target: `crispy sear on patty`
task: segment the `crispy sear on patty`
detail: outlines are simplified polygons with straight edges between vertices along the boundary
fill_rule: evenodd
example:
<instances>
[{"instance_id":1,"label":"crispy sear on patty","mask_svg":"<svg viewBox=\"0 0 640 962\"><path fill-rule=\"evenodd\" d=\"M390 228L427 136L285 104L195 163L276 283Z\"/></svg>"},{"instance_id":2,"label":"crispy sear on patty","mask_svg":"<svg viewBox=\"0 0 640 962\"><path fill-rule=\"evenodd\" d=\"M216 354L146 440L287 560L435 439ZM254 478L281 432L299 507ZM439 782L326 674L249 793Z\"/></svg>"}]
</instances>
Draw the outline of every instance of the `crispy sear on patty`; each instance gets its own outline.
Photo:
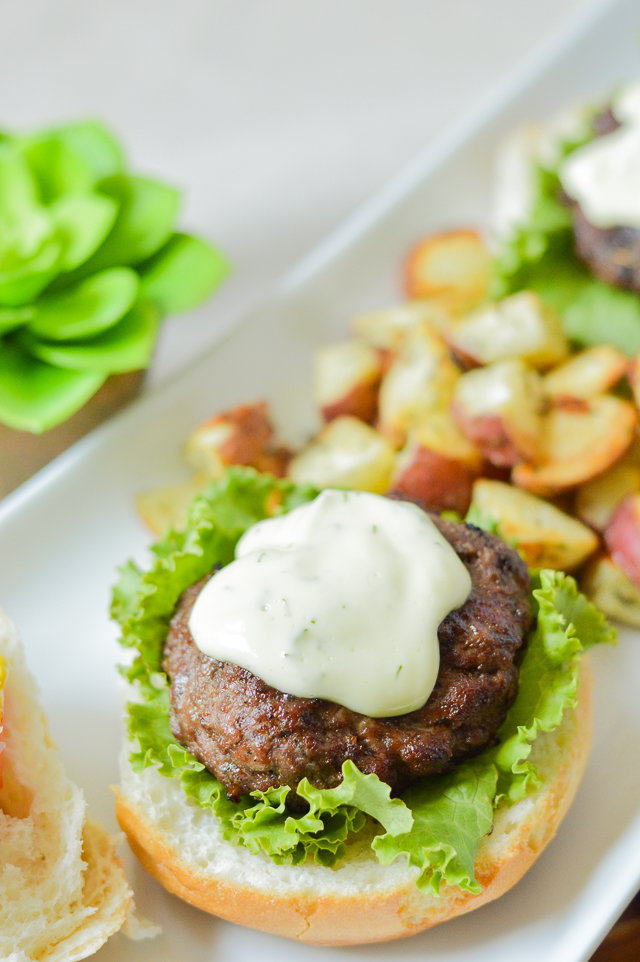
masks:
<instances>
[{"instance_id":1,"label":"crispy sear on patty","mask_svg":"<svg viewBox=\"0 0 640 962\"><path fill-rule=\"evenodd\" d=\"M519 555L502 541L473 526L432 518L472 575L472 592L463 606L449 614L439 627L440 667L435 688L423 708L401 716L373 719L326 700L302 698L280 692L243 668L203 655L195 644L187 625L192 607L207 578L185 590L178 603L166 641L163 666L170 679L171 727L174 737L220 779L232 800L250 792L286 784L294 788L306 776L315 787L327 788L340 784L342 763L350 758L363 773L374 773L398 793L422 776L446 773L492 744L517 691L518 670L513 661L522 645L529 622L528 571Z\"/></svg>"}]
</instances>

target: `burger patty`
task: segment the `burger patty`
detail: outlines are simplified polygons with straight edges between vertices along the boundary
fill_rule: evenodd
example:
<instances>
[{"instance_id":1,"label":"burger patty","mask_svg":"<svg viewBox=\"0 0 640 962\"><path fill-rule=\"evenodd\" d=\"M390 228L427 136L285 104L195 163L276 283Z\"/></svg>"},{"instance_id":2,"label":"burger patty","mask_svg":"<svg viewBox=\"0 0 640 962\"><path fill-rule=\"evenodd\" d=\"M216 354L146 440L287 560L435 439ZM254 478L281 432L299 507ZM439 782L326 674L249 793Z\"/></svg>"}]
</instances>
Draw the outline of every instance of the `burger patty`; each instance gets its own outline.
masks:
<instances>
[{"instance_id":1,"label":"burger patty","mask_svg":"<svg viewBox=\"0 0 640 962\"><path fill-rule=\"evenodd\" d=\"M598 228L589 222L579 204L567 198L572 210L576 255L590 266L595 275L604 281L618 287L630 289L640 293L640 229L622 225L609 228ZM597 137L604 136L613 132L621 126L610 108L596 116L593 123L594 131Z\"/></svg>"},{"instance_id":2,"label":"burger patty","mask_svg":"<svg viewBox=\"0 0 640 962\"><path fill-rule=\"evenodd\" d=\"M585 216L579 204L572 203L573 225L576 252L579 258L588 264L596 275L602 280L617 287L630 289L640 293L640 229L627 226L618 226L610 228L599 228L590 223Z\"/></svg>"},{"instance_id":3,"label":"burger patty","mask_svg":"<svg viewBox=\"0 0 640 962\"><path fill-rule=\"evenodd\" d=\"M440 667L434 690L423 708L397 717L371 718L326 700L295 697L276 690L246 669L208 657L197 648L187 625L194 602L209 577L185 590L177 605L165 645L163 667L170 679L171 729L176 739L219 778L233 800L248 792L284 785L294 788L305 777L318 788L329 788L341 783L343 762L349 759L364 773L374 773L398 793L420 777L448 772L465 759L471 758L496 741L496 734L517 693L518 670L513 661L523 643L529 620L527 567L516 552L497 538L473 526L432 518L459 556L473 579L471 594L463 606L449 614L439 627Z\"/></svg>"}]
</instances>

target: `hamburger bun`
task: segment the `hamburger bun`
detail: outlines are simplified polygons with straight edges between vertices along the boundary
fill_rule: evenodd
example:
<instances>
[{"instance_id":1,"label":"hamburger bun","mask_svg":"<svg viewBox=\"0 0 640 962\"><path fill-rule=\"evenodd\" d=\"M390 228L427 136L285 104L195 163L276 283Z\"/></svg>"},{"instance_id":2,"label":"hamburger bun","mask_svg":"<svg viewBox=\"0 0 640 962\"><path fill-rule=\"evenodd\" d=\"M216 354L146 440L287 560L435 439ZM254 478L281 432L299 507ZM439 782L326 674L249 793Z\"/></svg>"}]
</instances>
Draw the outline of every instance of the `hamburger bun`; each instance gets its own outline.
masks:
<instances>
[{"instance_id":1,"label":"hamburger bun","mask_svg":"<svg viewBox=\"0 0 640 962\"><path fill-rule=\"evenodd\" d=\"M587 659L583 660L578 706L565 712L560 726L550 733L539 733L530 756L544 780L542 787L515 805L497 808L493 832L482 840L474 868L483 890L478 896L443 884L440 898L419 891L415 883L419 871L401 858L389 865L381 866L370 846L371 836L350 842L346 858L334 870L308 861L298 865L278 865L265 856L252 854L247 848L230 844L221 837L215 815L186 797L178 779L167 777L150 767L136 774L129 763L130 744L125 746L121 761L122 785L115 789L118 820L140 862L166 889L199 908L227 920L259 930L314 944L332 946L384 941L410 935L481 906L503 894L522 877L554 835L575 794L585 766L590 744L590 681Z\"/></svg>"},{"instance_id":2,"label":"hamburger bun","mask_svg":"<svg viewBox=\"0 0 640 962\"><path fill-rule=\"evenodd\" d=\"M93 954L124 923L132 902L132 894L115 851L115 841L102 826L87 817L83 793L65 774L59 754L49 735L47 723L39 703L36 685L25 664L22 648L15 628L0 608L0 655L6 668L2 740L5 744L0 759L2 775L0 795L0 959L45 962L72 962Z\"/></svg>"}]
</instances>

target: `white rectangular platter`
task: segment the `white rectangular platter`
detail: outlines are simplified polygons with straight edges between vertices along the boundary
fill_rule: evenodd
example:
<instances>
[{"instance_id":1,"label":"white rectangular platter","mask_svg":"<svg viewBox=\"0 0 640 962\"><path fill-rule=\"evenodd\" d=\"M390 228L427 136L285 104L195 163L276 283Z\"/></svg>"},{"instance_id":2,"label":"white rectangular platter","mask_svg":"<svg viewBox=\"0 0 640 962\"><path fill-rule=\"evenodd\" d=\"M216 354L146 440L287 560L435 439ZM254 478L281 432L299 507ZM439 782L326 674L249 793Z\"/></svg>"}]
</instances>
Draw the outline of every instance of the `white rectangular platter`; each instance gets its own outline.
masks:
<instances>
[{"instance_id":1,"label":"white rectangular platter","mask_svg":"<svg viewBox=\"0 0 640 962\"><path fill-rule=\"evenodd\" d=\"M116 633L106 614L116 567L132 554L143 562L150 538L135 516L134 499L139 491L186 476L179 451L190 428L212 413L246 399L268 398L282 433L295 442L314 428L309 392L309 372L314 347L344 332L353 311L388 304L399 298L398 265L413 241L432 229L485 222L490 195L492 160L499 139L517 122L550 114L569 100L609 88L615 81L639 74L640 12L636 0L583 4L553 37L484 101L476 106L290 275L273 297L250 315L194 367L73 448L0 505L0 601L22 630L30 664L41 686L53 733L61 746L70 774L85 788L93 814L115 829L109 783L116 781L120 731ZM595 653L594 747L585 780L559 835L520 884L495 904L422 935L383 945L349 949L319 949L263 935L205 916L168 895L128 857L128 869L141 912L164 926L164 934L153 942L133 943L118 935L98 953L102 962L213 962L219 960L278 962L421 959L443 962L534 962L580 962L588 957L640 883L640 636L623 631L618 648Z\"/></svg>"}]
</instances>

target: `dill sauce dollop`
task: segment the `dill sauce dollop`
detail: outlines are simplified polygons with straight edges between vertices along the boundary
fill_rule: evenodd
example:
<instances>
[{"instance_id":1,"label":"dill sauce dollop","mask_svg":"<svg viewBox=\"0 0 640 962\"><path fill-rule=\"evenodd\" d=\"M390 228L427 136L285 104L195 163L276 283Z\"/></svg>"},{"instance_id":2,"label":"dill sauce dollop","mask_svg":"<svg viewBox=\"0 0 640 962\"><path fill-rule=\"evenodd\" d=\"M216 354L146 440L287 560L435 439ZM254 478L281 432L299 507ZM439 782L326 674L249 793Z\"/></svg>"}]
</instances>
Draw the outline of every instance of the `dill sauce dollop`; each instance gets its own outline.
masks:
<instances>
[{"instance_id":1,"label":"dill sauce dollop","mask_svg":"<svg viewBox=\"0 0 640 962\"><path fill-rule=\"evenodd\" d=\"M408 713L423 706L434 688L439 666L438 627L447 614L464 603L471 590L471 577L455 552L426 514L415 505L364 492L327 489L314 500L280 516L262 521L250 528L238 542L234 561L217 573L200 591L188 624L197 647L208 656L243 667L276 689L296 696L329 700L374 718Z\"/></svg>"},{"instance_id":2,"label":"dill sauce dollop","mask_svg":"<svg viewBox=\"0 0 640 962\"><path fill-rule=\"evenodd\" d=\"M595 226L604 229L620 226L640 228L640 81L622 88L612 100L612 111L621 126L612 133L594 139L570 153L560 166L559 175L562 186L568 195L579 203L588 221Z\"/></svg>"}]
</instances>

